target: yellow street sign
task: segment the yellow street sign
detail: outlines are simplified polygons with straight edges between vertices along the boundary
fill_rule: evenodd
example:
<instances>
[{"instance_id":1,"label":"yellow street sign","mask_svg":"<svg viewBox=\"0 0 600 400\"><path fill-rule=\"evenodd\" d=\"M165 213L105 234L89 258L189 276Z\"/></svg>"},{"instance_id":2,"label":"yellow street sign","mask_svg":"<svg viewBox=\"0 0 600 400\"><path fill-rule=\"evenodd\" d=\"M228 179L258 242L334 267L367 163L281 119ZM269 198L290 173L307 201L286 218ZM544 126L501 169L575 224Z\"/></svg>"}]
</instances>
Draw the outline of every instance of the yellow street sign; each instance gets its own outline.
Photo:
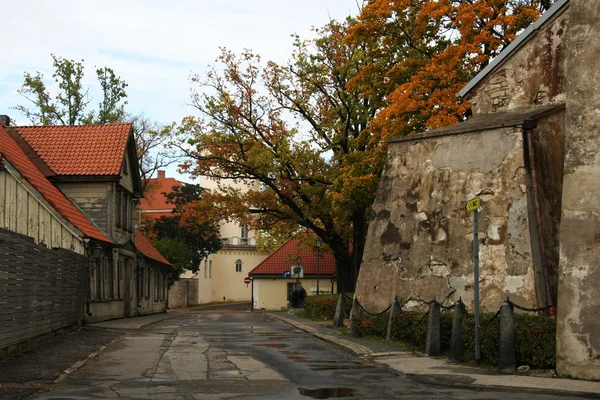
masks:
<instances>
[{"instance_id":1,"label":"yellow street sign","mask_svg":"<svg viewBox=\"0 0 600 400\"><path fill-rule=\"evenodd\" d=\"M478 196L472 199L467 202L465 207L467 211L475 211L479 209L480 207L480 197Z\"/></svg>"}]
</instances>

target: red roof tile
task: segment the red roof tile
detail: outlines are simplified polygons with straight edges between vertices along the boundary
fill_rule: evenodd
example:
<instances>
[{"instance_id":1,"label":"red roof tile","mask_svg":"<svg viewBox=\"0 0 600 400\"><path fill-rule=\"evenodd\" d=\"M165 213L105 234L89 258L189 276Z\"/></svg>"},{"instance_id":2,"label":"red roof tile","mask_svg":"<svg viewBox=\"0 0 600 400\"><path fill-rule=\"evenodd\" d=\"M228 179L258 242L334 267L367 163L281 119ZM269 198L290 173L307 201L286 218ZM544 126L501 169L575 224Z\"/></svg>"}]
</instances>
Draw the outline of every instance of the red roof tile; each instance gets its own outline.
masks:
<instances>
[{"instance_id":1,"label":"red roof tile","mask_svg":"<svg viewBox=\"0 0 600 400\"><path fill-rule=\"evenodd\" d=\"M184 184L174 178L165 178L163 179L148 179L148 187L140 203L141 210L146 212L154 210L159 211L172 210L175 205L166 203L166 198L162 193L171 193L173 186L180 186Z\"/></svg>"},{"instance_id":2,"label":"red roof tile","mask_svg":"<svg viewBox=\"0 0 600 400\"><path fill-rule=\"evenodd\" d=\"M19 133L37 153L54 173L58 175L119 175L131 126L131 124L108 124L106 125L67 126L29 126L15 127Z\"/></svg>"},{"instance_id":3,"label":"red roof tile","mask_svg":"<svg viewBox=\"0 0 600 400\"><path fill-rule=\"evenodd\" d=\"M91 238L110 243L115 243L103 233L61 192L51 183L47 180L6 131L0 124L0 152L7 161L51 204L58 212L87 236Z\"/></svg>"},{"instance_id":4,"label":"red roof tile","mask_svg":"<svg viewBox=\"0 0 600 400\"><path fill-rule=\"evenodd\" d=\"M149 240L142 235L139 231L136 231L135 246L140 253L144 256L162 263L171 266L172 264L160 254L156 248L151 244Z\"/></svg>"},{"instance_id":5,"label":"red roof tile","mask_svg":"<svg viewBox=\"0 0 600 400\"><path fill-rule=\"evenodd\" d=\"M284 271L288 270L291 271L291 267L297 264L297 256L301 256L301 265L304 270L304 275L316 275L317 271L317 249L309 247L305 248L301 244L301 239L292 238L285 243L256 267L248 273L251 275L279 275L283 276ZM336 271L335 260L331 252L327 249L321 249L321 258L319 268L320 275L335 275Z\"/></svg>"}]
</instances>

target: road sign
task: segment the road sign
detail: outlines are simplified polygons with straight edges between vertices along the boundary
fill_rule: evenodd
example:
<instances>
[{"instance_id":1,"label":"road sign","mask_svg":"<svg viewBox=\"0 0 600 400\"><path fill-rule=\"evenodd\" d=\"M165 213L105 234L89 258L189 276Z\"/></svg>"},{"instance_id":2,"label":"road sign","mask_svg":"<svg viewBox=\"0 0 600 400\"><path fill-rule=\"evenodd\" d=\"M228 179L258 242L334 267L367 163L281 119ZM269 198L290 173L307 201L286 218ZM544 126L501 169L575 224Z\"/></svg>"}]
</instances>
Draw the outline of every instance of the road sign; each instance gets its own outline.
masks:
<instances>
[{"instance_id":1,"label":"road sign","mask_svg":"<svg viewBox=\"0 0 600 400\"><path fill-rule=\"evenodd\" d=\"M290 278L291 276L291 272L288 270L287 270L283 272L283 276L286 278Z\"/></svg>"},{"instance_id":2,"label":"road sign","mask_svg":"<svg viewBox=\"0 0 600 400\"><path fill-rule=\"evenodd\" d=\"M246 277L244 280L244 283L247 285L251 283L252 279L250 277Z\"/></svg>"},{"instance_id":3,"label":"road sign","mask_svg":"<svg viewBox=\"0 0 600 400\"><path fill-rule=\"evenodd\" d=\"M479 209L480 207L480 197L478 196L472 199L467 202L465 207L467 211L475 211Z\"/></svg>"}]
</instances>

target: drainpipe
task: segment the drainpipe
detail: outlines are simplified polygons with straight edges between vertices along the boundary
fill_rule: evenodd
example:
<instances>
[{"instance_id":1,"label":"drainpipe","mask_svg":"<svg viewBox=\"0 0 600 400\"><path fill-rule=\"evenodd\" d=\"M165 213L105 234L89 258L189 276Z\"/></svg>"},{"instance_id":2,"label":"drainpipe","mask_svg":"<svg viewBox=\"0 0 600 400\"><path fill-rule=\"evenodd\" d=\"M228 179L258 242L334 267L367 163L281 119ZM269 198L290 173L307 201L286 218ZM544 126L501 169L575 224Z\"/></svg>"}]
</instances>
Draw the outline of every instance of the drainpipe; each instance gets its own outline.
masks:
<instances>
[{"instance_id":1,"label":"drainpipe","mask_svg":"<svg viewBox=\"0 0 600 400\"><path fill-rule=\"evenodd\" d=\"M253 287L254 283L254 279L252 279L251 282L251 311L254 311L254 292Z\"/></svg>"},{"instance_id":2,"label":"drainpipe","mask_svg":"<svg viewBox=\"0 0 600 400\"><path fill-rule=\"evenodd\" d=\"M539 189L533 138L533 130L537 125L536 120L526 120L523 124L523 129L526 171L530 172L531 197L535 214L535 221L537 238L537 242L542 273L544 282L545 296L545 306L551 305L553 302L551 287L547 261L545 253L544 238L542 230L542 221L540 204L539 199Z\"/></svg>"}]
</instances>

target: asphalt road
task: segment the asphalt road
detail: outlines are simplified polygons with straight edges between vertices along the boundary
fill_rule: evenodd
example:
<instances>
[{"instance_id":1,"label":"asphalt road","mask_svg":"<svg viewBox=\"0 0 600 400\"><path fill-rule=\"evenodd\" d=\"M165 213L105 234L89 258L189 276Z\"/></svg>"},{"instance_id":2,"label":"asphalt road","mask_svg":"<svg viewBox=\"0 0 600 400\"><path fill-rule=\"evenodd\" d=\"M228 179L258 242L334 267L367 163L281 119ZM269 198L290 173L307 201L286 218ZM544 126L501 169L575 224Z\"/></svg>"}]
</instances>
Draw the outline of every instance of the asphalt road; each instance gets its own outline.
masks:
<instances>
[{"instance_id":1,"label":"asphalt road","mask_svg":"<svg viewBox=\"0 0 600 400\"><path fill-rule=\"evenodd\" d=\"M47 392L34 397L45 400L56 399L250 399L363 398L425 399L560 399L565 397L514 392L472 391L423 383L395 373L385 365L357 358L290 326L259 313L211 310L184 311L174 317L135 331L129 331L81 369Z\"/></svg>"}]
</instances>

